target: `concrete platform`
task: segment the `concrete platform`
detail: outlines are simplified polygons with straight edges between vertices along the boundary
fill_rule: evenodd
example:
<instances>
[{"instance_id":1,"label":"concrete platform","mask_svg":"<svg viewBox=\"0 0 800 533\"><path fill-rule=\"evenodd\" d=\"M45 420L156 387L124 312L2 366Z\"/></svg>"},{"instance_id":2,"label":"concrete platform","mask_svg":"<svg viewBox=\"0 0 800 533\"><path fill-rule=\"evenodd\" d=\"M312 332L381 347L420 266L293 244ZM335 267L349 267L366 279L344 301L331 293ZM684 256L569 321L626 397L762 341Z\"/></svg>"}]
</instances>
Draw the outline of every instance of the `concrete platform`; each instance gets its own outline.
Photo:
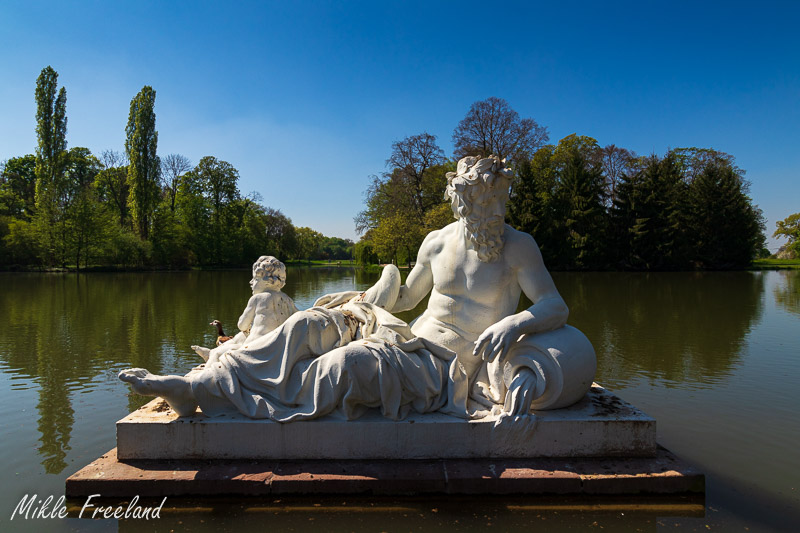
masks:
<instances>
[{"instance_id":1,"label":"concrete platform","mask_svg":"<svg viewBox=\"0 0 800 533\"><path fill-rule=\"evenodd\" d=\"M117 454L121 460L144 460L244 459L289 461L369 459L374 460L419 459L482 459L549 457L657 457L656 420L596 384L581 402L567 409L537 412L532 424L496 423L495 418L467 421L439 413L412 416L399 422L384 418L376 410L353 422L327 417L313 421L282 424L266 420L255 420L239 415L210 418L199 412L194 416L180 418L159 398L117 422Z\"/></svg>"},{"instance_id":2,"label":"concrete platform","mask_svg":"<svg viewBox=\"0 0 800 533\"><path fill-rule=\"evenodd\" d=\"M67 479L66 494L68 498L84 498L92 494L100 494L104 498L114 498L180 496L184 497L236 495L240 496L293 495L359 495L447 494L452 495L487 494L498 495L513 494L612 495L703 493L704 475L659 446L654 457L626 459L612 458L594 458L565 460L549 458L528 459L480 460L331 461L190 461L119 460L114 449Z\"/></svg>"}]
</instances>

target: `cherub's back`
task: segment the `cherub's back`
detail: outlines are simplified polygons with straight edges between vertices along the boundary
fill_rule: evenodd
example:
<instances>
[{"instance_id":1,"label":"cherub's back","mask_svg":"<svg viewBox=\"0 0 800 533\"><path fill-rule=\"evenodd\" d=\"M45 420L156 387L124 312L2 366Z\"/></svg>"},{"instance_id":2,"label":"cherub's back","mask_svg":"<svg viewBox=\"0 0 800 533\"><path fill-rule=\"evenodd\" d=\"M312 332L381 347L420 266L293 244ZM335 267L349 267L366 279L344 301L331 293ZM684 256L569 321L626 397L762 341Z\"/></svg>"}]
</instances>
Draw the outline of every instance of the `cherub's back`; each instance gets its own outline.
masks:
<instances>
[{"instance_id":1,"label":"cherub's back","mask_svg":"<svg viewBox=\"0 0 800 533\"><path fill-rule=\"evenodd\" d=\"M250 333L250 336L258 336L266 334L280 326L287 318L297 311L296 307L292 299L287 295L280 291L271 291L269 290L251 297L256 300L256 310L255 315Z\"/></svg>"}]
</instances>

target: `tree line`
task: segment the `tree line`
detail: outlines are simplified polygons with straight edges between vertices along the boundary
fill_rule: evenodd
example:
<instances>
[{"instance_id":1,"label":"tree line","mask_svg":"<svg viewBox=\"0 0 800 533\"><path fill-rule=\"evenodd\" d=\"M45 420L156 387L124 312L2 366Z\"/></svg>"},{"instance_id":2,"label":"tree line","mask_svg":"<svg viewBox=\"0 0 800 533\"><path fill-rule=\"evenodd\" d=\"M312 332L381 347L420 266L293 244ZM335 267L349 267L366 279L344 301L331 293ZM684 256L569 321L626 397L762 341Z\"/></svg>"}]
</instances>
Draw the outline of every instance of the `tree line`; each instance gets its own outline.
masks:
<instances>
[{"instance_id":1,"label":"tree line","mask_svg":"<svg viewBox=\"0 0 800 533\"><path fill-rule=\"evenodd\" d=\"M748 195L749 183L731 155L708 148L675 148L662 155L641 156L612 144L602 148L592 137L574 134L549 145L549 132L532 118L522 118L505 100L494 97L474 103L453 131L454 153L448 158L433 135L424 132L393 143L385 172L371 177L365 196L365 208L354 219L360 242L325 236L309 228L297 228L280 210L265 206L257 192L244 196L238 188L239 172L229 163L207 155L195 165L179 153L158 157L154 89L146 85L131 101L123 153L107 149L98 156L83 147L67 148L66 89L57 87L58 74L47 66L38 77L35 90L37 147L35 153L9 159L0 168L0 265L55 267L119 266L128 267L215 265L246 265L264 252L285 260L312 259L346 260L354 256L362 264L384 262L411 263L426 233L452 222L453 216L444 194L447 173L455 170L456 161L467 155L500 155L516 171L508 206L507 223L534 236L549 268L561 270L665 270L742 268L754 258L765 255L763 217ZM775 235L789 238L789 250L798 248L797 219L781 221Z\"/></svg>"},{"instance_id":2,"label":"tree line","mask_svg":"<svg viewBox=\"0 0 800 533\"><path fill-rule=\"evenodd\" d=\"M257 192L244 196L238 188L239 173L231 164L211 156L204 157L195 165L179 153L161 157L157 154L158 134L155 123L155 90L146 85L131 101L123 152L108 150L97 156L84 147L67 148L66 90L57 84L58 74L49 66L42 70L35 86L37 144L35 153L9 159L0 169L0 266L83 267L94 266L185 268L194 265L238 266L251 264L254 257L269 253L284 260L348 260L353 255L353 241L324 235L306 227L297 227L279 210L263 205Z\"/></svg>"},{"instance_id":3,"label":"tree line","mask_svg":"<svg viewBox=\"0 0 800 533\"><path fill-rule=\"evenodd\" d=\"M727 269L747 267L754 258L766 256L763 216L748 194L749 183L731 155L708 148L674 148L661 155L642 156L612 144L602 148L594 137L572 134L551 145L547 129L530 118L521 118L504 99L492 98L474 103L453 132L454 155L447 159L432 134L424 133L394 142L385 173L373 177L365 194L367 207L354 219L361 238L354 248L358 262L412 262L425 234L454 221L448 202L444 197L447 172L454 170L456 161L467 155L486 157L493 154L505 158L515 172L508 205L507 224L534 236L549 268L559 270L652 270Z\"/></svg>"}]
</instances>

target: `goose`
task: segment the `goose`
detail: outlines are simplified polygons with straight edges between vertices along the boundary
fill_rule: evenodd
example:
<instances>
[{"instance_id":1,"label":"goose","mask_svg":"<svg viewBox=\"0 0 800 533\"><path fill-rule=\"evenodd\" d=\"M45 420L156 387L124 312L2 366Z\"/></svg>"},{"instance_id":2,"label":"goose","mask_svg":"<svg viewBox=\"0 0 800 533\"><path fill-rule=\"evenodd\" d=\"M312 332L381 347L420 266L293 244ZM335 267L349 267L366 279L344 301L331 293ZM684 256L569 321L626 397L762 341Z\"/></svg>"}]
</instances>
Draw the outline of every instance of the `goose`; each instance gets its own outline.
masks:
<instances>
[{"instance_id":1,"label":"goose","mask_svg":"<svg viewBox=\"0 0 800 533\"><path fill-rule=\"evenodd\" d=\"M218 336L216 340L216 346L219 346L225 342L233 338L232 336L228 336L224 333L221 322L218 320L214 320L209 324L217 328Z\"/></svg>"}]
</instances>

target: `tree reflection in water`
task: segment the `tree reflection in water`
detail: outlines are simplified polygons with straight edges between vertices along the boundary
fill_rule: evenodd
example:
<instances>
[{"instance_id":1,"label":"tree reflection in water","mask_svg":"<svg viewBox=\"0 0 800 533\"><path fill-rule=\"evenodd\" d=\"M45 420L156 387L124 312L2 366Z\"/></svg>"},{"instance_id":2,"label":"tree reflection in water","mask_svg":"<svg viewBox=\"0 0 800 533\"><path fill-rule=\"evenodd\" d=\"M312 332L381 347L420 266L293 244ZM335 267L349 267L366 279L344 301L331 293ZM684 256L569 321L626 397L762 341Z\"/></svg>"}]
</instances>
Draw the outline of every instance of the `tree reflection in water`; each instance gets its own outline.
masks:
<instances>
[{"instance_id":1,"label":"tree reflection in water","mask_svg":"<svg viewBox=\"0 0 800 533\"><path fill-rule=\"evenodd\" d=\"M774 297L776 302L789 312L800 315L800 271L796 270L790 271L780 271L781 282L773 288Z\"/></svg>"},{"instance_id":2,"label":"tree reflection in water","mask_svg":"<svg viewBox=\"0 0 800 533\"><path fill-rule=\"evenodd\" d=\"M6 274L0 298L5 323L0 338L0 358L10 374L36 383L40 457L47 474L64 471L75 419L90 417L88 413L76 415L73 403L78 393L108 394L112 405L127 394L127 409L134 410L150 399L130 393L114 376L120 368L143 367L157 373L184 373L202 361L190 349L191 344L213 345L216 334L208 322L218 318L231 333L249 296L249 270L232 271L162 273ZM597 348L599 363L597 380L612 388L638 376L674 383L705 386L727 376L738 357L744 338L761 313L764 282L760 273L554 273L555 282L570 307L570 323L585 332ZM285 292L295 299L299 308L308 308L318 296L330 292L368 288L379 276L379 272L369 273L349 268L289 268ZM785 282L775 296L789 311L798 312L798 273L786 273ZM427 304L424 300L416 309L399 315L407 322L420 315ZM14 401L13 391L5 391L7 401Z\"/></svg>"},{"instance_id":3,"label":"tree reflection in water","mask_svg":"<svg viewBox=\"0 0 800 533\"><path fill-rule=\"evenodd\" d=\"M663 381L668 387L678 383L689 386L706 386L720 381L730 374L734 365L741 358L741 351L748 332L759 320L763 311L764 275L752 272L706 272L679 273L666 272L662 273L554 273L555 281L570 309L569 323L582 330L594 344L598 355L598 381L613 387L623 385L638 376Z\"/></svg>"}]
</instances>

